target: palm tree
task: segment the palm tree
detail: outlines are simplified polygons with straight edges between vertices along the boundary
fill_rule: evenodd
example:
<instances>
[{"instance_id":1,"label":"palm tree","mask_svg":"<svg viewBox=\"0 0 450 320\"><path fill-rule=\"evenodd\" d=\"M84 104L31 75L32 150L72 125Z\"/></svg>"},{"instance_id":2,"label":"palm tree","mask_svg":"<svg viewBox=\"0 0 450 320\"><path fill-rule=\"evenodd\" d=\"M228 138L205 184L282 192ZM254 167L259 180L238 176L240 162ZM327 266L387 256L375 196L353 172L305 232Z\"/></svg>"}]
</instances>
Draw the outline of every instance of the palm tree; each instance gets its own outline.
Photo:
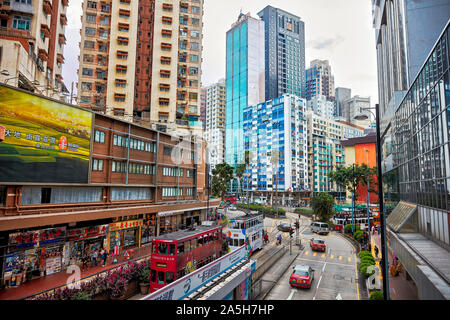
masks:
<instances>
[{"instance_id":1,"label":"palm tree","mask_svg":"<svg viewBox=\"0 0 450 320\"><path fill-rule=\"evenodd\" d=\"M352 232L354 231L353 227L354 223L354 211L356 199L357 189L359 184L366 185L367 183L367 179L369 176L369 186L373 179L373 175L377 173L376 168L369 168L366 164L360 165L354 164L348 167L341 166L336 169L336 171L330 171L328 174L329 179L347 190L352 193Z\"/></svg>"}]
</instances>

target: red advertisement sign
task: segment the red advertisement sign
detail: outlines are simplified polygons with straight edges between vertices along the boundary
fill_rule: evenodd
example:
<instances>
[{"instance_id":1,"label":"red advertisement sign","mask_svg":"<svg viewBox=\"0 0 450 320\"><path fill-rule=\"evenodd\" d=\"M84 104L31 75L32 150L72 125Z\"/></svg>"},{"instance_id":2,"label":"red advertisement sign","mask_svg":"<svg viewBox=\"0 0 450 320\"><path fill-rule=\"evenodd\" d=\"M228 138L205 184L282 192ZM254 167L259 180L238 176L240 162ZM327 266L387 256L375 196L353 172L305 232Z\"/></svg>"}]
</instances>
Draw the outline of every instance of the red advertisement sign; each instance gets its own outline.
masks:
<instances>
[{"instance_id":1,"label":"red advertisement sign","mask_svg":"<svg viewBox=\"0 0 450 320\"><path fill-rule=\"evenodd\" d=\"M41 230L39 236L39 240L40 244L41 244L60 241L64 241L66 231L66 227L60 227L56 228L52 228L50 229Z\"/></svg>"},{"instance_id":2,"label":"red advertisement sign","mask_svg":"<svg viewBox=\"0 0 450 320\"><path fill-rule=\"evenodd\" d=\"M19 247L28 247L36 245L39 237L39 231L29 231L27 232L23 232L10 234L9 237L9 245L13 245Z\"/></svg>"},{"instance_id":3,"label":"red advertisement sign","mask_svg":"<svg viewBox=\"0 0 450 320\"><path fill-rule=\"evenodd\" d=\"M68 230L68 240L73 241L92 238L98 237L106 235L107 225L102 225L100 226L89 227L74 229L72 230Z\"/></svg>"}]
</instances>

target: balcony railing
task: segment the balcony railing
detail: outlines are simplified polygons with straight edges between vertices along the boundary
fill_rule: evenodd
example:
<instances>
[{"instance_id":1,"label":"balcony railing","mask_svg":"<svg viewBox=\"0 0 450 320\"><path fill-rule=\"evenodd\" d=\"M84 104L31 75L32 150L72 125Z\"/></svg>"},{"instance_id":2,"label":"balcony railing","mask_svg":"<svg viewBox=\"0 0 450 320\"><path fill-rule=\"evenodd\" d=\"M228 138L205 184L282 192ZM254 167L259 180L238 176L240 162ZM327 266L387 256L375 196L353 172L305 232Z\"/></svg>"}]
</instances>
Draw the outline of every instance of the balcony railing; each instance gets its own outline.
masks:
<instances>
[{"instance_id":1,"label":"balcony railing","mask_svg":"<svg viewBox=\"0 0 450 320\"><path fill-rule=\"evenodd\" d=\"M20 38L28 39L32 39L31 34L29 31L21 30L17 30L13 29L5 28L0 27L0 36L4 36Z\"/></svg>"}]
</instances>

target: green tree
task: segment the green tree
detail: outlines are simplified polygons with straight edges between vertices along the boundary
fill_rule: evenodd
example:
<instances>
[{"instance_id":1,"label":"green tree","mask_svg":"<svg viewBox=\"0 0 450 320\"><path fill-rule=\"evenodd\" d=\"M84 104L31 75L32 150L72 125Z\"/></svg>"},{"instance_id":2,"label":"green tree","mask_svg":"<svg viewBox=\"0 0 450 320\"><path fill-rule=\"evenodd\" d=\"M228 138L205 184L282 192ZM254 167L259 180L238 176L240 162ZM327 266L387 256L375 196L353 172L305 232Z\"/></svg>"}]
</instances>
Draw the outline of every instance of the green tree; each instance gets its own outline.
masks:
<instances>
[{"instance_id":1,"label":"green tree","mask_svg":"<svg viewBox=\"0 0 450 320\"><path fill-rule=\"evenodd\" d=\"M224 199L224 197L227 190L229 182L233 179L233 167L226 163L223 163L216 166L212 172L213 177L212 178L212 186L211 190L213 195L221 198L222 202Z\"/></svg>"},{"instance_id":2,"label":"green tree","mask_svg":"<svg viewBox=\"0 0 450 320\"><path fill-rule=\"evenodd\" d=\"M367 185L367 182L369 182L369 186L374 180L373 176L376 174L377 170L376 168L369 168L366 164L358 165L354 164L348 167L342 166L338 167L335 171L328 172L328 177L331 181L344 188L352 194L352 215L353 215L356 199L357 189L359 185Z\"/></svg>"},{"instance_id":3,"label":"green tree","mask_svg":"<svg viewBox=\"0 0 450 320\"><path fill-rule=\"evenodd\" d=\"M327 193L319 193L311 199L311 205L315 215L318 216L320 221L324 222L328 222L334 211L334 197L331 195Z\"/></svg>"}]
</instances>

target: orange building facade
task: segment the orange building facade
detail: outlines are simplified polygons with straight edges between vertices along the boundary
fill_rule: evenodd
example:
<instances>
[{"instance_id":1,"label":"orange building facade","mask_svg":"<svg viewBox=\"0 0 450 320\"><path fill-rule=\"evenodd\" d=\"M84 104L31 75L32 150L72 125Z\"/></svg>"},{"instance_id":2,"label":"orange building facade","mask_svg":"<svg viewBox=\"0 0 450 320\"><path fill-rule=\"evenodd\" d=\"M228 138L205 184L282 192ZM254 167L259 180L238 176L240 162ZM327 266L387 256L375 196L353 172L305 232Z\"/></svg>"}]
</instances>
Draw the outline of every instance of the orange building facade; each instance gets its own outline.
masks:
<instances>
[{"instance_id":1,"label":"orange building facade","mask_svg":"<svg viewBox=\"0 0 450 320\"><path fill-rule=\"evenodd\" d=\"M370 134L366 136L351 139L341 142L345 149L345 165L350 166L354 164L361 165L368 164L370 168L374 168L377 166L376 155L376 134ZM359 184L357 192L357 203L363 204L367 203L367 195L368 193L366 185ZM370 194L370 204L378 203L378 197L376 193L372 192ZM373 176L374 180L371 184L371 187L376 190L377 188L376 181L376 175Z\"/></svg>"}]
</instances>

